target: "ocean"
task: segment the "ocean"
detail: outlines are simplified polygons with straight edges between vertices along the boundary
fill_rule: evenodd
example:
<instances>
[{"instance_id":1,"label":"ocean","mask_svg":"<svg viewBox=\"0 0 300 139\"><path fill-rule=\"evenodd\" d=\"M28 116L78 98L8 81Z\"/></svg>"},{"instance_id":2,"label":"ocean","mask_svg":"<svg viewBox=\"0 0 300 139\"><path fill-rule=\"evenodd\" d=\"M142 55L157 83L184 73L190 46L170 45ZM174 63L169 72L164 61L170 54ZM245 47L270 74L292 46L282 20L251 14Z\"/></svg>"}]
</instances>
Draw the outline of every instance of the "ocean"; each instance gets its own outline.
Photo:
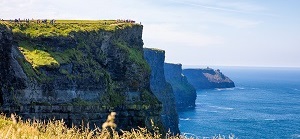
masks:
<instances>
[{"instance_id":1,"label":"ocean","mask_svg":"<svg viewBox=\"0 0 300 139\"><path fill-rule=\"evenodd\" d=\"M240 139L300 139L300 68L257 68L225 67L220 69L223 73L234 81L236 86L235 88L203 90L197 90L196 108L179 112L180 123L179 126L181 133L190 136L197 138L209 138L215 135L223 135L227 138L231 134Z\"/></svg>"}]
</instances>

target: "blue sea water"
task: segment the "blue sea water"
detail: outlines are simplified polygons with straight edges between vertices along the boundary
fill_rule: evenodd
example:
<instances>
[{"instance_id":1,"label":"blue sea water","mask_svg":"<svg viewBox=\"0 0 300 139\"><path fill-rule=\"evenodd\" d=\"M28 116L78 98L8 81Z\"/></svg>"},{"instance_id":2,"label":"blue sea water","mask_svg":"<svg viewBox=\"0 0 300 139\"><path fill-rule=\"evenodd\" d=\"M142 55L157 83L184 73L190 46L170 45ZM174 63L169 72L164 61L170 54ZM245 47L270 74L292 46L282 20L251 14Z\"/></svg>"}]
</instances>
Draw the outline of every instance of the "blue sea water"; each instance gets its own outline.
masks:
<instances>
[{"instance_id":1,"label":"blue sea water","mask_svg":"<svg viewBox=\"0 0 300 139\"><path fill-rule=\"evenodd\" d=\"M179 127L182 133L188 135L200 138L210 137L221 134L227 136L232 133L240 139L254 139L258 138L273 139L283 139L300 138L300 69L292 68L230 68L221 69L224 74L228 76L235 82L236 86L235 88L222 89L202 90L197 90L196 108L192 110L188 110L179 112L180 123Z\"/></svg>"}]
</instances>

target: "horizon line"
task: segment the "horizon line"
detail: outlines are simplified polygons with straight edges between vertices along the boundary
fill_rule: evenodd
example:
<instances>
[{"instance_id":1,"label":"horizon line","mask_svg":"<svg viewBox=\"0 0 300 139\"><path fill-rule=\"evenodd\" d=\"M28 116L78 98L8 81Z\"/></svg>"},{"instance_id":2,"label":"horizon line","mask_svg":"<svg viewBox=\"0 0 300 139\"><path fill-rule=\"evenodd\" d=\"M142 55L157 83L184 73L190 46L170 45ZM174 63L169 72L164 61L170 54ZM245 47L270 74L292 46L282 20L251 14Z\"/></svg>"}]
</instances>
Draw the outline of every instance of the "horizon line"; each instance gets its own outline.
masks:
<instances>
[{"instance_id":1,"label":"horizon line","mask_svg":"<svg viewBox=\"0 0 300 139\"><path fill-rule=\"evenodd\" d=\"M192 65L182 64L183 69L186 69L190 67L195 68L199 68L214 67L229 67L244 68L285 68L296 69L300 69L300 66L264 66L254 65L256 66L252 65L231 65L233 66L229 65Z\"/></svg>"}]
</instances>

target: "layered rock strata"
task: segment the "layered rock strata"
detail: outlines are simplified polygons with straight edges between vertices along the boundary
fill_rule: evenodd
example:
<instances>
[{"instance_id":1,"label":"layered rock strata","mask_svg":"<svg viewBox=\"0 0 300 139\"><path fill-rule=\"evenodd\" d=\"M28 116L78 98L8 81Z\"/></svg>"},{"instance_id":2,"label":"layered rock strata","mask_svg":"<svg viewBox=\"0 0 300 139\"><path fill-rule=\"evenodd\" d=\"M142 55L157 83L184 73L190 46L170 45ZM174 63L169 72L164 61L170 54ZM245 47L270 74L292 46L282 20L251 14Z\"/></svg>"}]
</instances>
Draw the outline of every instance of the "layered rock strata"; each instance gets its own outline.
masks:
<instances>
[{"instance_id":1,"label":"layered rock strata","mask_svg":"<svg viewBox=\"0 0 300 139\"><path fill-rule=\"evenodd\" d=\"M165 63L164 66L165 75L167 82L169 82L171 85L173 89L175 97L176 105L177 108L180 109L194 108L195 106L196 95L196 91L194 87L188 82L186 77L182 74L182 65L180 64Z\"/></svg>"},{"instance_id":2,"label":"layered rock strata","mask_svg":"<svg viewBox=\"0 0 300 139\"><path fill-rule=\"evenodd\" d=\"M150 85L151 90L158 99L162 104L163 107L162 110L161 116L163 124L165 128L165 129L170 130L171 133L176 134L180 134L178 126L179 121L177 111L176 112L175 98L172 87L169 83L167 83L165 78L164 69L165 51L163 50L147 48L144 48L144 56L146 60L149 64L151 68Z\"/></svg>"},{"instance_id":3,"label":"layered rock strata","mask_svg":"<svg viewBox=\"0 0 300 139\"><path fill-rule=\"evenodd\" d=\"M72 31L66 36L54 35L56 34L33 36L21 32L29 28L31 24L19 23L17 28L4 24L0 24L0 95L1 111L7 113L16 113L25 119L32 118L43 120L54 119L64 119L67 124L81 125L83 122L99 126L105 121L108 114L112 111L117 112L116 123L120 129L127 130L139 127L152 127L151 120L162 130L164 130L161 122L161 114L162 105L150 90L150 69L143 57L143 45L142 34L143 26L135 24L122 28L116 25L116 29L111 31L102 30L80 31ZM61 30L55 25L39 25L42 27L50 27L54 30ZM53 61L48 63L39 57ZM38 32L44 28L36 28Z\"/></svg>"}]
</instances>

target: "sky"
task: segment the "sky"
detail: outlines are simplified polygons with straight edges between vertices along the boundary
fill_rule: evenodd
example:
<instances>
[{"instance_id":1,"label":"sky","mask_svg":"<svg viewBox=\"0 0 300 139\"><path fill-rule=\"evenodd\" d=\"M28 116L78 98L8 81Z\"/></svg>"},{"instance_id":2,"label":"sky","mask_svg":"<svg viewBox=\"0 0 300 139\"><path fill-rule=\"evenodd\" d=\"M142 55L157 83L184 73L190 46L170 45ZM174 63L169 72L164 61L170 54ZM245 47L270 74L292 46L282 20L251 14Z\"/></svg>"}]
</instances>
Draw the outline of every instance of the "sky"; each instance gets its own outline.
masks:
<instances>
[{"instance_id":1,"label":"sky","mask_svg":"<svg viewBox=\"0 0 300 139\"><path fill-rule=\"evenodd\" d=\"M300 67L300 0L0 0L0 18L9 19L21 18L60 19L132 19L143 24L144 27L143 34L144 47L151 48L158 48L166 51L166 62L175 63L181 63L185 65L214 66L244 66L267 67Z\"/></svg>"}]
</instances>

